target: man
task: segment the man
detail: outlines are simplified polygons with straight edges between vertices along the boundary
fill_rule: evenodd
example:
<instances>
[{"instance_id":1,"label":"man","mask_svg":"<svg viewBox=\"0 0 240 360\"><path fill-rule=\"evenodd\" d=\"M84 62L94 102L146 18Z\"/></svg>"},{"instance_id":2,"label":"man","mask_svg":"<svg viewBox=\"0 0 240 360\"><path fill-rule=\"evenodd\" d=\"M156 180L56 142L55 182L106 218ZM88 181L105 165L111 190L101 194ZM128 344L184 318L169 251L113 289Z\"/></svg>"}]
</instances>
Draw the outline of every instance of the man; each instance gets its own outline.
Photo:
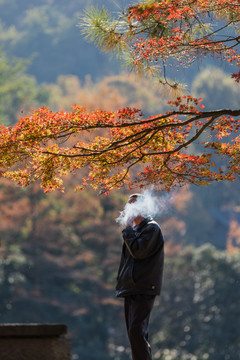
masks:
<instances>
[{"instance_id":1,"label":"man","mask_svg":"<svg viewBox=\"0 0 240 360\"><path fill-rule=\"evenodd\" d=\"M151 348L148 339L148 326L150 315L156 295L160 295L162 280L164 260L164 242L160 227L150 216L143 216L140 211L137 215L135 210L135 215L133 219L130 219L126 227L122 232L123 240L123 245L121 259L117 278L116 297L124 297L125 317L128 336L131 347L133 360L151 360ZM134 194L129 197L128 204L134 203L135 209L138 201L143 199L143 194Z\"/></svg>"}]
</instances>

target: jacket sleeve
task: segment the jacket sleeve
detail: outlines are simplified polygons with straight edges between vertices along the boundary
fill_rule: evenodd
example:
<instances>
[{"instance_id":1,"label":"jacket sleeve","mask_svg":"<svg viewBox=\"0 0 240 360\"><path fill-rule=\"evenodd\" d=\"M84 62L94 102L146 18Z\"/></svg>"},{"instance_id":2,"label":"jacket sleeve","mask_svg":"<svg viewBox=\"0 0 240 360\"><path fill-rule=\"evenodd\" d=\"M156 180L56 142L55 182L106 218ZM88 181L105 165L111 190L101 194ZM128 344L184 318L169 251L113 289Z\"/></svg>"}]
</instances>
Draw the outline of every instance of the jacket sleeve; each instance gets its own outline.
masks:
<instances>
[{"instance_id":1,"label":"jacket sleeve","mask_svg":"<svg viewBox=\"0 0 240 360\"><path fill-rule=\"evenodd\" d=\"M143 259L151 256L159 250L162 245L163 241L161 230L157 225L151 224L146 227L139 235L135 233L132 227L128 227L124 229L122 233L124 241L132 257L139 259Z\"/></svg>"}]
</instances>

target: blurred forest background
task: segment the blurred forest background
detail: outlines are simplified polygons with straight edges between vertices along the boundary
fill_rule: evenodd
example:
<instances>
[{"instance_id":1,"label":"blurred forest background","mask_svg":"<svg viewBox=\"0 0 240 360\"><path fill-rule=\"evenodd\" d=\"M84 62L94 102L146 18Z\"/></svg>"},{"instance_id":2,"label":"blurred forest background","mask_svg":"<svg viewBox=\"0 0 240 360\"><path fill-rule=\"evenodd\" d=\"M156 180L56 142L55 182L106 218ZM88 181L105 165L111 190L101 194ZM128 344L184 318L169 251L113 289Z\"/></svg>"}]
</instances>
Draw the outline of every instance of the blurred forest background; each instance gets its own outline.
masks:
<instances>
[{"instance_id":1,"label":"blurred forest background","mask_svg":"<svg viewBox=\"0 0 240 360\"><path fill-rule=\"evenodd\" d=\"M114 191L107 196L99 196L92 190L75 193L73 189L78 183L79 174L66 178L66 191L44 194L38 185L23 189L4 179L0 180L0 283L1 294L0 311L0 322L58 322L67 324L72 345L72 359L98 360L129 360L129 345L126 337L122 301L115 297L114 288L121 247L121 232L114 220L122 209L128 196L128 190ZM175 194L172 208L158 219L166 239L166 262L162 296L157 299L151 322L151 332L154 360L238 360L240 356L240 198L239 183L220 183L204 187L184 187ZM118 11L130 2L123 0L86 1L82 0L0 0L0 122L5 125L13 125L33 108L47 106L54 110L70 109L73 104L84 105L89 111L98 108L112 110L127 106L141 107L146 115L162 112L168 95L166 90L146 79L139 79L123 70L118 62L97 50L83 39L77 26L80 14L86 6L93 4L106 7L113 12ZM239 87L230 77L228 71L209 61L203 64L199 63L189 77L187 71L182 76L186 85L195 95L203 98L206 108L239 107L240 99Z\"/></svg>"}]
</instances>

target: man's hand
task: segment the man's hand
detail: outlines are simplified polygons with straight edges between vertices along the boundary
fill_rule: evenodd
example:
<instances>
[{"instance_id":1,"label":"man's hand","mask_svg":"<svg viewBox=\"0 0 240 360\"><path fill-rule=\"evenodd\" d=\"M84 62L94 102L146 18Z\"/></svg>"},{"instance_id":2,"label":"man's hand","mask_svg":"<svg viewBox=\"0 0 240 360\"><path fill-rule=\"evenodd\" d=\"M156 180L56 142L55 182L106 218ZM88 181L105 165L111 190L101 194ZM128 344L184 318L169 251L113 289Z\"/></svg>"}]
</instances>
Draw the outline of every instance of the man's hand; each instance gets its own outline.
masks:
<instances>
[{"instance_id":1,"label":"man's hand","mask_svg":"<svg viewBox=\"0 0 240 360\"><path fill-rule=\"evenodd\" d=\"M133 225L134 217L131 217L127 220L126 227L131 226L132 228Z\"/></svg>"}]
</instances>

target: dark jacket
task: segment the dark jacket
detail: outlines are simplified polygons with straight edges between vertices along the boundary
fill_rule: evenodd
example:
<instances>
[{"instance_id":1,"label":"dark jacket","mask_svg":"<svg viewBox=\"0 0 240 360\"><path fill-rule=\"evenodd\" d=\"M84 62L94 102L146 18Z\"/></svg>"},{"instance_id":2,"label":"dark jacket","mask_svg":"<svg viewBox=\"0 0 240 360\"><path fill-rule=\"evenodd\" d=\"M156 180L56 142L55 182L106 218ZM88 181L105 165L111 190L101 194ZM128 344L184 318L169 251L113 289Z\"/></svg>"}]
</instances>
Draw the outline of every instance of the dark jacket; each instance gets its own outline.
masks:
<instances>
[{"instance_id":1,"label":"dark jacket","mask_svg":"<svg viewBox=\"0 0 240 360\"><path fill-rule=\"evenodd\" d=\"M139 225L134 228L129 226L124 229L122 233L124 242L123 245L121 259L117 277L116 296L118 297L137 294L159 295L161 290L164 260L164 240L159 225L150 217L146 217Z\"/></svg>"}]
</instances>

